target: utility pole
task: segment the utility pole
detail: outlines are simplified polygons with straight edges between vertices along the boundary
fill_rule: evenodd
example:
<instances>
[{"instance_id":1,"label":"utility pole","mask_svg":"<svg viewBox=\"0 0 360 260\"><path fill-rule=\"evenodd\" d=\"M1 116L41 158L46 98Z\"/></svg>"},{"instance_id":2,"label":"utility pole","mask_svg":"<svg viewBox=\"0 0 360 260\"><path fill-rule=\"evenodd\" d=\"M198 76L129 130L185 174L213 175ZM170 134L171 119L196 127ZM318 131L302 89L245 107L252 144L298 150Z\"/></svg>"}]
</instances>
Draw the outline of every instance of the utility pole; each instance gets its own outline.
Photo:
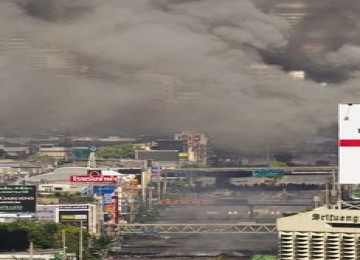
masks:
<instances>
[{"instance_id":1,"label":"utility pole","mask_svg":"<svg viewBox=\"0 0 360 260\"><path fill-rule=\"evenodd\" d=\"M149 191L149 197L148 195L149 199L149 207L151 210L152 206L153 194L153 187L148 187Z\"/></svg>"},{"instance_id":2,"label":"utility pole","mask_svg":"<svg viewBox=\"0 0 360 260\"><path fill-rule=\"evenodd\" d=\"M166 199L167 187L167 172L165 169L165 174L163 184L163 193L162 195L163 199Z\"/></svg>"},{"instance_id":3,"label":"utility pole","mask_svg":"<svg viewBox=\"0 0 360 260\"><path fill-rule=\"evenodd\" d=\"M83 260L83 221L80 221L80 225L79 240L79 260Z\"/></svg>"},{"instance_id":4,"label":"utility pole","mask_svg":"<svg viewBox=\"0 0 360 260\"><path fill-rule=\"evenodd\" d=\"M30 244L30 259L33 259L34 249L33 241L31 241Z\"/></svg>"},{"instance_id":5,"label":"utility pole","mask_svg":"<svg viewBox=\"0 0 360 260\"><path fill-rule=\"evenodd\" d=\"M67 258L66 253L67 255L66 250L66 237L65 230L62 230L62 237L63 253L63 259L66 259Z\"/></svg>"}]
</instances>

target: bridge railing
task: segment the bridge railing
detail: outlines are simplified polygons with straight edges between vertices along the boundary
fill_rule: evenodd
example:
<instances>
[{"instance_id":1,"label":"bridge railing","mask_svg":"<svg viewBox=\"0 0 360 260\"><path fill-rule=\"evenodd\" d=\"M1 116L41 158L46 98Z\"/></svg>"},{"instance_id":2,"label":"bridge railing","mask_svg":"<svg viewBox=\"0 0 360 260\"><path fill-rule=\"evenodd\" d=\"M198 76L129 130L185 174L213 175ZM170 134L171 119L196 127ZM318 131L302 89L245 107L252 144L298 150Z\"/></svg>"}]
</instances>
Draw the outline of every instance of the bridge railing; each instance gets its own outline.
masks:
<instances>
[{"instance_id":1,"label":"bridge railing","mask_svg":"<svg viewBox=\"0 0 360 260\"><path fill-rule=\"evenodd\" d=\"M178 233L240 233L273 233L277 232L276 228L276 224L270 223L260 223L245 222L241 223L229 224L224 223L200 224L132 224L121 224L117 225L119 234L139 234Z\"/></svg>"}]
</instances>

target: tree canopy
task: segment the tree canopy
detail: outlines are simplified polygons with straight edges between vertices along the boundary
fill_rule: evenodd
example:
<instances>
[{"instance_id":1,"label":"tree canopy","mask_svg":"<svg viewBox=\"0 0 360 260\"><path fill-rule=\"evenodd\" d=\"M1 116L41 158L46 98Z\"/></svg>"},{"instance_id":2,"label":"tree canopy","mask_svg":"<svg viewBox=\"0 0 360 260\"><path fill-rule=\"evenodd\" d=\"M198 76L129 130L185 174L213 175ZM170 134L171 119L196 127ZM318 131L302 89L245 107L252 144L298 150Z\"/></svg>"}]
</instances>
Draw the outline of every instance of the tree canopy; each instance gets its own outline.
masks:
<instances>
[{"instance_id":1,"label":"tree canopy","mask_svg":"<svg viewBox=\"0 0 360 260\"><path fill-rule=\"evenodd\" d=\"M114 158L118 159L121 158L128 159L135 158L135 150L139 148L135 145L131 144L120 144L122 145L108 146L102 147L97 151L96 152L96 156L102 158L107 159Z\"/></svg>"},{"instance_id":2,"label":"tree canopy","mask_svg":"<svg viewBox=\"0 0 360 260\"><path fill-rule=\"evenodd\" d=\"M35 248L46 249L62 249L62 233L65 232L66 244L66 251L69 253L78 253L79 249L79 242L80 228L76 226L66 225L59 223L44 221L40 221L24 219L18 219L10 223L0 223L0 230L9 231L26 231L28 241L34 243ZM113 242L113 238L109 236L93 237L84 229L83 232L83 243L86 259L101 259L101 256L98 256L98 252L103 251L109 243ZM91 250L90 247L90 240L91 242Z\"/></svg>"}]
</instances>

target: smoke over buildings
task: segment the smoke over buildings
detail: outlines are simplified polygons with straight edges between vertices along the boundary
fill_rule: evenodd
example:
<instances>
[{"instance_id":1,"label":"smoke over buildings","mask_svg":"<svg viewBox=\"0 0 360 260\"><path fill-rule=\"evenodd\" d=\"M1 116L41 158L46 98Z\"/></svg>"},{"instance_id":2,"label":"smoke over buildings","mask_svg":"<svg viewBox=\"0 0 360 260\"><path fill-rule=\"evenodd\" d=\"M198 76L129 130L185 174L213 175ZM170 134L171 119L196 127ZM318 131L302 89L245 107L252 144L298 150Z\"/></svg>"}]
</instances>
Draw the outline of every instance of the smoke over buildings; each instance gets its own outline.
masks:
<instances>
[{"instance_id":1,"label":"smoke over buildings","mask_svg":"<svg viewBox=\"0 0 360 260\"><path fill-rule=\"evenodd\" d=\"M275 53L267 53L266 58L271 62L280 64L286 69L301 69L306 70L311 77L318 81L326 81L339 82L346 81L352 72L358 68L347 66L334 66L333 59L326 57L333 52L342 60L349 57L350 52L356 55L356 46L360 44L360 36L356 33L359 29L360 25L358 17L359 7L356 1L352 0L341 2L335 0L313 1L305 0L303 2L305 7L303 11L306 15L300 22L295 25L287 46ZM339 56L340 54L347 55L342 58ZM350 49L349 46L355 46Z\"/></svg>"},{"instance_id":2,"label":"smoke over buildings","mask_svg":"<svg viewBox=\"0 0 360 260\"><path fill-rule=\"evenodd\" d=\"M357 87L358 53L357 38L350 33L358 25L344 22L336 28L321 24L326 15L335 15L331 8L309 5L309 17L293 29L281 18L263 12L249 1L229 0L222 1L212 0L103 0L2 0L0 4L0 80L1 96L0 109L1 131L40 130L58 126L64 122L69 130L108 132L124 131L131 133L168 134L184 129L208 133L220 144L246 150L245 144L271 142L299 141L314 136L319 130L332 125L337 119L337 102L356 101L358 94ZM286 73L288 69L303 69L313 74L340 70L342 81L325 87L310 79L299 81L294 80ZM340 14L351 20L354 5L348 8L343 4ZM321 47L321 51L309 51L308 43ZM327 5L332 6L336 1L326 1ZM349 25L347 33L340 28ZM338 39L335 32L341 33ZM308 29L314 29L313 35Z\"/></svg>"}]
</instances>

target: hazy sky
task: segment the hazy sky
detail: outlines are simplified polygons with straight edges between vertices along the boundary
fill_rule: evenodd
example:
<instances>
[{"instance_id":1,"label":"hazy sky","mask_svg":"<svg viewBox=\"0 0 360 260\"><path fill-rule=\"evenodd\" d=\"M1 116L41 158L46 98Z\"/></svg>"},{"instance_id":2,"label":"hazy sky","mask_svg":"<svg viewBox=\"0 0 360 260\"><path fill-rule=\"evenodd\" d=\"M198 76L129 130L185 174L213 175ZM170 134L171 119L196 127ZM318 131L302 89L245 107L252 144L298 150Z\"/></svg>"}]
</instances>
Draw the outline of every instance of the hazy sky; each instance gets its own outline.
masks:
<instances>
[{"instance_id":1,"label":"hazy sky","mask_svg":"<svg viewBox=\"0 0 360 260\"><path fill-rule=\"evenodd\" d=\"M24 129L39 131L60 125L74 131L122 132L152 134L170 134L184 130L208 133L220 145L243 149L248 143L283 142L306 140L337 122L337 103L342 102L356 102L359 97L358 71L360 63L360 48L353 33L359 23L355 23L353 5L337 7L343 19L340 26L328 26L331 22L336 23L338 17L333 13L337 1L324 1L322 6L308 5L309 18L292 31L286 21L258 10L252 3L244 0L16 0L2 0L0 4L0 75L0 117L2 131L16 131ZM312 68L310 73L341 72L341 80L324 86L310 79L300 81L290 78L283 68L300 69ZM325 47L315 53L306 53L304 46L309 42L315 42ZM61 68L66 55L73 58L71 73L65 73ZM263 58L264 53L275 54L280 62L269 60L273 64L266 64ZM61 50L61 54L44 54L44 48ZM332 14L332 20L326 23L314 18L319 13L324 20ZM36 66L40 61L47 62L54 67ZM17 44L9 38L25 38ZM354 25L346 27L347 18L353 21ZM89 77L90 72L98 76Z\"/></svg>"}]
</instances>

